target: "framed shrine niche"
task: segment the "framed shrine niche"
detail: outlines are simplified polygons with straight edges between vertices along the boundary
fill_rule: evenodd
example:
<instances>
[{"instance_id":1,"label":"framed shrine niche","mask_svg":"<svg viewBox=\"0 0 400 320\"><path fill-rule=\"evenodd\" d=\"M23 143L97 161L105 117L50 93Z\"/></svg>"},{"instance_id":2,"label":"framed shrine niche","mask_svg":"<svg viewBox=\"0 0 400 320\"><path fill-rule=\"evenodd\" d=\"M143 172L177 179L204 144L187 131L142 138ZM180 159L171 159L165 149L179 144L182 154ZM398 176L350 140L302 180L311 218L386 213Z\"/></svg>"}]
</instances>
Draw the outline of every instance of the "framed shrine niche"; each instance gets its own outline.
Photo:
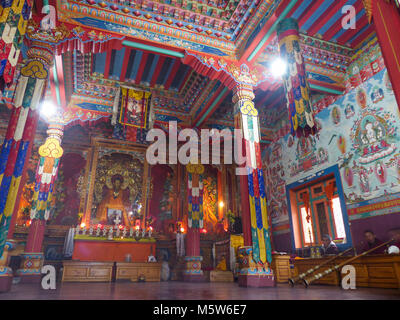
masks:
<instances>
[{"instance_id":1,"label":"framed shrine niche","mask_svg":"<svg viewBox=\"0 0 400 320\"><path fill-rule=\"evenodd\" d=\"M85 193L85 211L82 221L87 225L101 224L102 225L123 225L129 227L138 225L144 226L147 212L149 184L148 165L145 158L146 147L127 142L108 140L94 139L92 150L87 169L89 173L86 178L86 183L87 189Z\"/></svg>"}]
</instances>

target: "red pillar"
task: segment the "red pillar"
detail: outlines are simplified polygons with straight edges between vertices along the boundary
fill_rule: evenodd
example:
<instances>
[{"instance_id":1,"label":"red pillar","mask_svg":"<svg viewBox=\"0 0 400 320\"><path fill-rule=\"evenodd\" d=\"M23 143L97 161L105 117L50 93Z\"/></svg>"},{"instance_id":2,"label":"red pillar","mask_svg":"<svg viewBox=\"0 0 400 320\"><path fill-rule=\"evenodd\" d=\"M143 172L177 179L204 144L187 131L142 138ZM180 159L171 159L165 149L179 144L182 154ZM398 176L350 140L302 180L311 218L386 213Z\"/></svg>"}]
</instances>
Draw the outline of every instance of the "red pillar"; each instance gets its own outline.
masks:
<instances>
[{"instance_id":1,"label":"red pillar","mask_svg":"<svg viewBox=\"0 0 400 320\"><path fill-rule=\"evenodd\" d=\"M41 278L41 269L44 258L42 251L42 245L44 238L46 223L50 216L54 186L57 176L60 159L63 154L63 150L60 146L63 134L63 124L51 123L47 132L48 136L45 142L38 150L40 156L37 167L35 181L35 190L32 202L32 208L30 213L32 221L29 231L25 251L22 255L22 268L16 271L21 278L21 282L39 282Z\"/></svg>"},{"instance_id":2,"label":"red pillar","mask_svg":"<svg viewBox=\"0 0 400 320\"><path fill-rule=\"evenodd\" d=\"M44 220L37 219L33 219L29 229L29 233L27 238L27 242L25 248L25 253L37 253L42 251L42 246L46 224L46 221Z\"/></svg>"},{"instance_id":3,"label":"red pillar","mask_svg":"<svg viewBox=\"0 0 400 320\"><path fill-rule=\"evenodd\" d=\"M400 13L393 2L387 2L387 0L373 0L372 9L373 20L378 39L382 52L383 56L388 72L389 77L391 81L393 89L399 107L400 109L400 38L399 34L400 26Z\"/></svg>"},{"instance_id":4,"label":"red pillar","mask_svg":"<svg viewBox=\"0 0 400 320\"><path fill-rule=\"evenodd\" d=\"M185 257L186 267L183 274L183 280L190 282L199 282L204 281L203 272L201 268L202 256L200 256L200 231L203 227L203 191L202 174L204 171L204 166L200 164L189 164L186 167L187 171L188 209L188 220L187 227L188 229L186 239L186 255Z\"/></svg>"}]
</instances>

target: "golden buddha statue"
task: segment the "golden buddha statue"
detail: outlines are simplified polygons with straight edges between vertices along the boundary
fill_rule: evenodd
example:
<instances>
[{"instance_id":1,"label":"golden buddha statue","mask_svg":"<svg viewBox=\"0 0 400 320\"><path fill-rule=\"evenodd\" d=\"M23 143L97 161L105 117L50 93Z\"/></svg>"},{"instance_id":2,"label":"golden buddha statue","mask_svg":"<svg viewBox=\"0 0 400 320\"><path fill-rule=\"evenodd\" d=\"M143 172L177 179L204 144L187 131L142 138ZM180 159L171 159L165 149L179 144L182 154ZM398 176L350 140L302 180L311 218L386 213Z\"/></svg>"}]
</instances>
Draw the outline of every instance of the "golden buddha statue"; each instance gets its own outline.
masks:
<instances>
[{"instance_id":1,"label":"golden buddha statue","mask_svg":"<svg viewBox=\"0 0 400 320\"><path fill-rule=\"evenodd\" d=\"M111 178L112 186L111 190L108 188L105 196L104 196L97 209L97 214L96 216L99 221L100 222L108 224L122 224L127 226L131 225L124 202L123 195L123 191L121 187L123 183L123 177L119 175L116 175Z\"/></svg>"},{"instance_id":2,"label":"golden buddha statue","mask_svg":"<svg viewBox=\"0 0 400 320\"><path fill-rule=\"evenodd\" d=\"M227 271L227 267L226 258L224 254L222 257L222 258L216 267L216 270L219 271Z\"/></svg>"}]
</instances>

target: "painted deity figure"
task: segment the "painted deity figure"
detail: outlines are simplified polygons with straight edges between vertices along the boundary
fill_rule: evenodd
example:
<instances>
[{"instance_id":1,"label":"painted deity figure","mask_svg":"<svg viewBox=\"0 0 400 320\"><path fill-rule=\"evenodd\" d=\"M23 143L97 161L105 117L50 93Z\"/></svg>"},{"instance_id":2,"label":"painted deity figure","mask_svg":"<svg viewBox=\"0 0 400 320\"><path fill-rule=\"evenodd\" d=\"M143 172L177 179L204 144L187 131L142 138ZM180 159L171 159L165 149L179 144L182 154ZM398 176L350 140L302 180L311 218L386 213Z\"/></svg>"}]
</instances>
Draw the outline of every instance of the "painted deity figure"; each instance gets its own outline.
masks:
<instances>
[{"instance_id":1,"label":"painted deity figure","mask_svg":"<svg viewBox=\"0 0 400 320\"><path fill-rule=\"evenodd\" d=\"M360 137L363 147L363 155L369 155L367 154L377 153L391 146L386 142L385 137L385 132L383 126L377 121L373 122L368 119L365 123L364 130L362 130Z\"/></svg>"},{"instance_id":2,"label":"painted deity figure","mask_svg":"<svg viewBox=\"0 0 400 320\"><path fill-rule=\"evenodd\" d=\"M366 134L366 138L367 138L369 143L372 144L376 143L377 141L376 137L376 133L374 129L373 124L369 121L368 120L365 126Z\"/></svg>"},{"instance_id":3,"label":"painted deity figure","mask_svg":"<svg viewBox=\"0 0 400 320\"><path fill-rule=\"evenodd\" d=\"M107 189L106 196L102 200L98 207L96 216L100 222L104 222L107 224L115 224L115 221L121 221L125 226L130 226L130 221L128 217L123 198L123 191L121 188L123 181L123 177L119 175L115 175L112 179L112 189Z\"/></svg>"},{"instance_id":4,"label":"painted deity figure","mask_svg":"<svg viewBox=\"0 0 400 320\"><path fill-rule=\"evenodd\" d=\"M373 92L371 95L371 100L374 102L372 103L376 103L384 99L384 93L382 89L377 87L374 87Z\"/></svg>"},{"instance_id":5,"label":"painted deity figure","mask_svg":"<svg viewBox=\"0 0 400 320\"><path fill-rule=\"evenodd\" d=\"M387 178L386 172L386 168L384 164L380 161L378 161L375 166L375 172L377 177L381 184L384 184L386 181L386 176Z\"/></svg>"},{"instance_id":6,"label":"painted deity figure","mask_svg":"<svg viewBox=\"0 0 400 320\"><path fill-rule=\"evenodd\" d=\"M348 119L352 117L352 115L353 117L355 113L354 109L354 106L350 104L347 104L345 109L345 113L346 119Z\"/></svg>"},{"instance_id":7,"label":"painted deity figure","mask_svg":"<svg viewBox=\"0 0 400 320\"><path fill-rule=\"evenodd\" d=\"M311 155L311 154L314 150L313 151L314 145L313 141L310 137L300 137L299 141L297 145L297 155L298 159L304 159Z\"/></svg>"},{"instance_id":8,"label":"painted deity figure","mask_svg":"<svg viewBox=\"0 0 400 320\"><path fill-rule=\"evenodd\" d=\"M127 107L127 117L128 123L133 124L137 124L139 123L141 119L140 120L142 109L142 108L140 104L137 100L133 99L129 99Z\"/></svg>"},{"instance_id":9,"label":"painted deity figure","mask_svg":"<svg viewBox=\"0 0 400 320\"><path fill-rule=\"evenodd\" d=\"M340 119L341 117L339 108L335 106L332 110L332 119L334 124L338 124L340 123Z\"/></svg>"},{"instance_id":10,"label":"painted deity figure","mask_svg":"<svg viewBox=\"0 0 400 320\"><path fill-rule=\"evenodd\" d=\"M203 205L204 223L207 230L211 231L215 231L218 223L217 212L217 188L215 181L213 181L212 177L206 177L208 178L203 180Z\"/></svg>"},{"instance_id":11,"label":"painted deity figure","mask_svg":"<svg viewBox=\"0 0 400 320\"><path fill-rule=\"evenodd\" d=\"M366 193L370 192L369 180L368 179L368 173L366 169L361 167L359 175L360 183L361 192Z\"/></svg>"}]
</instances>

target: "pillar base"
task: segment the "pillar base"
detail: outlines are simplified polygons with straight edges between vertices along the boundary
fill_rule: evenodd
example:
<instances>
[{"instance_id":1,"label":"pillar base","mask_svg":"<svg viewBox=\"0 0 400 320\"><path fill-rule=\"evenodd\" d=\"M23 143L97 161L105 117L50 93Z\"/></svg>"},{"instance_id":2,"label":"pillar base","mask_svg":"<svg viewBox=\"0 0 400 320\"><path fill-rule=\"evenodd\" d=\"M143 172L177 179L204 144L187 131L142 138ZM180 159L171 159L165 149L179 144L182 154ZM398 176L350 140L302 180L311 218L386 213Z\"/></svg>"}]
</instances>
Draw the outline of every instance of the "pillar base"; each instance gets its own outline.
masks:
<instances>
[{"instance_id":1,"label":"pillar base","mask_svg":"<svg viewBox=\"0 0 400 320\"><path fill-rule=\"evenodd\" d=\"M13 273L11 268L2 266L1 268L0 266L0 293L2 292L6 292L10 291L12 283L13 277Z\"/></svg>"},{"instance_id":2,"label":"pillar base","mask_svg":"<svg viewBox=\"0 0 400 320\"><path fill-rule=\"evenodd\" d=\"M238 285L241 287L275 287L276 285L275 279L273 275L239 275L238 278Z\"/></svg>"},{"instance_id":3,"label":"pillar base","mask_svg":"<svg viewBox=\"0 0 400 320\"><path fill-rule=\"evenodd\" d=\"M20 283L40 283L41 281L42 275L40 274L21 274L19 275L20 279Z\"/></svg>"},{"instance_id":4,"label":"pillar base","mask_svg":"<svg viewBox=\"0 0 400 320\"><path fill-rule=\"evenodd\" d=\"M41 275L42 277L41 271L43 263L44 258L43 253L21 253L22 263L22 268L17 270L17 274L21 279L20 283L39 283L41 280Z\"/></svg>"},{"instance_id":5,"label":"pillar base","mask_svg":"<svg viewBox=\"0 0 400 320\"><path fill-rule=\"evenodd\" d=\"M269 266L268 261L264 264L256 263L253 259L252 250L254 249L250 246L247 246L238 248L240 270L238 276L238 282L239 286L244 287L272 287L276 286L275 278L272 270Z\"/></svg>"},{"instance_id":6,"label":"pillar base","mask_svg":"<svg viewBox=\"0 0 400 320\"><path fill-rule=\"evenodd\" d=\"M183 272L183 281L188 282L204 282L205 278L202 270L201 269L201 261L204 259L200 256L186 256L185 259L186 266L184 271Z\"/></svg>"}]
</instances>

